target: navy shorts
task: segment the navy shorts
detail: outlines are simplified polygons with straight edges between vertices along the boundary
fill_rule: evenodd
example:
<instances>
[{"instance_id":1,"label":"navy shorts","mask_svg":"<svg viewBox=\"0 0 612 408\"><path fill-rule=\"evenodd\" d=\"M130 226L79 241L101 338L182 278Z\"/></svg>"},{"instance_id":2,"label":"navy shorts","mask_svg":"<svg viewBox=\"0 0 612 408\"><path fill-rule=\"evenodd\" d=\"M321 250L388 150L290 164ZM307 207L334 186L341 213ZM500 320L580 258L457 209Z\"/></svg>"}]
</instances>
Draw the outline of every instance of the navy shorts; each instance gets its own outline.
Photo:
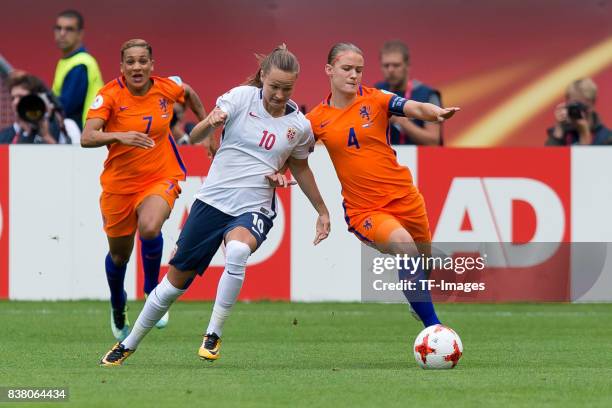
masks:
<instances>
[{"instance_id":1,"label":"navy shorts","mask_svg":"<svg viewBox=\"0 0 612 408\"><path fill-rule=\"evenodd\" d=\"M258 248L264 242L273 224L272 220L264 214L257 212L250 212L235 216L228 215L196 198L177 242L177 251L169 263L182 271L189 271L194 270L201 276L220 246L226 234L234 228L241 226L249 230L256 239Z\"/></svg>"}]
</instances>

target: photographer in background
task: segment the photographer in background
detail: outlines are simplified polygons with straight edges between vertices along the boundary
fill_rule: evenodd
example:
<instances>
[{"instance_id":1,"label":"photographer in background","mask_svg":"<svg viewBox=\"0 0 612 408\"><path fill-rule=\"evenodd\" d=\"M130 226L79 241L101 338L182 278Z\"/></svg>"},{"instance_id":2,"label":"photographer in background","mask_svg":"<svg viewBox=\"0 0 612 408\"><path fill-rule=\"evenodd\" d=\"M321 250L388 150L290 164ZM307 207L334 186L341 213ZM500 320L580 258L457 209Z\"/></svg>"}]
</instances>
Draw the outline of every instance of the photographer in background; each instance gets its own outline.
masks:
<instances>
[{"instance_id":1,"label":"photographer in background","mask_svg":"<svg viewBox=\"0 0 612 408\"><path fill-rule=\"evenodd\" d=\"M380 51L380 66L385 80L376 83L374 87L394 93L400 97L426 103L431 103L437 106L442 106L440 92L416 79L410 77L411 60L409 50L406 44L399 40L391 40L384 43ZM390 116L390 143L396 145L406 144L413 145L443 146L442 124L429 122L397 116Z\"/></svg>"},{"instance_id":2,"label":"photographer in background","mask_svg":"<svg viewBox=\"0 0 612 408\"><path fill-rule=\"evenodd\" d=\"M0 144L63 144L80 143L80 131L77 124L72 120L63 118L60 104L39 78L22 72L13 74L9 80L8 85L11 101L11 106L16 118L14 123L0 131Z\"/></svg>"},{"instance_id":3,"label":"photographer in background","mask_svg":"<svg viewBox=\"0 0 612 408\"><path fill-rule=\"evenodd\" d=\"M569 85L566 91L566 101L556 106L554 113L556 121L555 125L547 130L548 138L545 145L554 146L561 146L578 144L583 145L601 145L612 144L612 136L607 128L601 122L597 113L595 112L594 107L597 95L597 85L589 78L575 80Z\"/></svg>"}]
</instances>

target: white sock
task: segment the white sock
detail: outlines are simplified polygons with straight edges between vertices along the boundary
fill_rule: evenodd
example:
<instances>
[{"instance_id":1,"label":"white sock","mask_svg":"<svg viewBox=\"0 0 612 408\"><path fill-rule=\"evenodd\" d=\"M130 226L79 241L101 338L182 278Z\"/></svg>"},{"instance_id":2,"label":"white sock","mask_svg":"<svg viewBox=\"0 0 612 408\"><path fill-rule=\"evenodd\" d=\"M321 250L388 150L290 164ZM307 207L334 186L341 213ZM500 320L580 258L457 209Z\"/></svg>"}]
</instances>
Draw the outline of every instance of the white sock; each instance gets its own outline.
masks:
<instances>
[{"instance_id":1,"label":"white sock","mask_svg":"<svg viewBox=\"0 0 612 408\"><path fill-rule=\"evenodd\" d=\"M175 300L186 291L176 288L171 284L166 275L162 280L148 296L143 309L139 315L129 335L122 343L127 348L131 350L135 350L146 335L157 322L168 310Z\"/></svg>"},{"instance_id":2,"label":"white sock","mask_svg":"<svg viewBox=\"0 0 612 408\"><path fill-rule=\"evenodd\" d=\"M232 240L226 244L226 261L224 271L219 281L217 291L216 298L211 317L206 333L215 333L220 337L222 333L225 321L229 315L232 307L235 303L242 287L245 275L245 270L248 258L251 253L249 246L243 242Z\"/></svg>"}]
</instances>

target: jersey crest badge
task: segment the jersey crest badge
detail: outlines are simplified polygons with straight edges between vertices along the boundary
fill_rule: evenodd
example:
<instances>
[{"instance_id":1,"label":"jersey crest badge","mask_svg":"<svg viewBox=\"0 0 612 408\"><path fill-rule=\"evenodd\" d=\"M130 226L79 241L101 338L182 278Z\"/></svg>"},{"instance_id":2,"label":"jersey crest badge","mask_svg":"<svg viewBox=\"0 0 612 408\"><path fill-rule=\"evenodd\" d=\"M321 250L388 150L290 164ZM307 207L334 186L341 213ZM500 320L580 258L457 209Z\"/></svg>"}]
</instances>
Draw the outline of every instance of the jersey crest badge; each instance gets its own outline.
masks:
<instances>
[{"instance_id":1,"label":"jersey crest badge","mask_svg":"<svg viewBox=\"0 0 612 408\"><path fill-rule=\"evenodd\" d=\"M167 113L168 107L168 103L167 99L164 98L160 98L159 101L159 105L162 112Z\"/></svg>"},{"instance_id":2,"label":"jersey crest badge","mask_svg":"<svg viewBox=\"0 0 612 408\"><path fill-rule=\"evenodd\" d=\"M371 111L370 106L364 105L360 107L359 111L361 118L368 121L369 123L371 120L370 115Z\"/></svg>"},{"instance_id":3,"label":"jersey crest badge","mask_svg":"<svg viewBox=\"0 0 612 408\"><path fill-rule=\"evenodd\" d=\"M359 109L359 112L362 119L365 123L362 124L362 127L365 128L369 127L372 125L371 116L371 110L370 106L366 105L362 105Z\"/></svg>"},{"instance_id":4,"label":"jersey crest badge","mask_svg":"<svg viewBox=\"0 0 612 408\"><path fill-rule=\"evenodd\" d=\"M295 128L291 127L288 130L286 135L289 142L290 142L294 139L297 134L297 130Z\"/></svg>"}]
</instances>

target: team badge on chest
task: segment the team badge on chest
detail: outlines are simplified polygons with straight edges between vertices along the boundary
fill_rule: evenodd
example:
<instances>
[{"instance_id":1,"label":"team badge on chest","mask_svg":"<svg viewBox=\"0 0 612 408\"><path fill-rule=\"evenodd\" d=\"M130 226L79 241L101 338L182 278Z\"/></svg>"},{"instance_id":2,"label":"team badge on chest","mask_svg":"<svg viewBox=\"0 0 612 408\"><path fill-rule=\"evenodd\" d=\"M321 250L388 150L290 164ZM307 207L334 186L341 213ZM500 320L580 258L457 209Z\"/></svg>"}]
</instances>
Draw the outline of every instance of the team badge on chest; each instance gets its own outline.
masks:
<instances>
[{"instance_id":1,"label":"team badge on chest","mask_svg":"<svg viewBox=\"0 0 612 408\"><path fill-rule=\"evenodd\" d=\"M160 98L159 101L159 106L162 113L161 117L165 119L166 118L169 116L168 109L168 100L165 98Z\"/></svg>"},{"instance_id":2,"label":"team badge on chest","mask_svg":"<svg viewBox=\"0 0 612 408\"><path fill-rule=\"evenodd\" d=\"M297 130L295 128L291 127L289 129L288 127L287 133L286 135L289 142L290 142L295 138L297 134Z\"/></svg>"},{"instance_id":3,"label":"team badge on chest","mask_svg":"<svg viewBox=\"0 0 612 408\"><path fill-rule=\"evenodd\" d=\"M160 98L159 101L159 105L160 109L163 113L167 113L168 111L168 102L166 98Z\"/></svg>"},{"instance_id":4,"label":"team badge on chest","mask_svg":"<svg viewBox=\"0 0 612 408\"><path fill-rule=\"evenodd\" d=\"M371 110L370 106L366 105L362 105L359 109L359 113L362 119L365 123L362 124L362 127L365 128L369 127L372 125L371 114Z\"/></svg>"}]
</instances>

